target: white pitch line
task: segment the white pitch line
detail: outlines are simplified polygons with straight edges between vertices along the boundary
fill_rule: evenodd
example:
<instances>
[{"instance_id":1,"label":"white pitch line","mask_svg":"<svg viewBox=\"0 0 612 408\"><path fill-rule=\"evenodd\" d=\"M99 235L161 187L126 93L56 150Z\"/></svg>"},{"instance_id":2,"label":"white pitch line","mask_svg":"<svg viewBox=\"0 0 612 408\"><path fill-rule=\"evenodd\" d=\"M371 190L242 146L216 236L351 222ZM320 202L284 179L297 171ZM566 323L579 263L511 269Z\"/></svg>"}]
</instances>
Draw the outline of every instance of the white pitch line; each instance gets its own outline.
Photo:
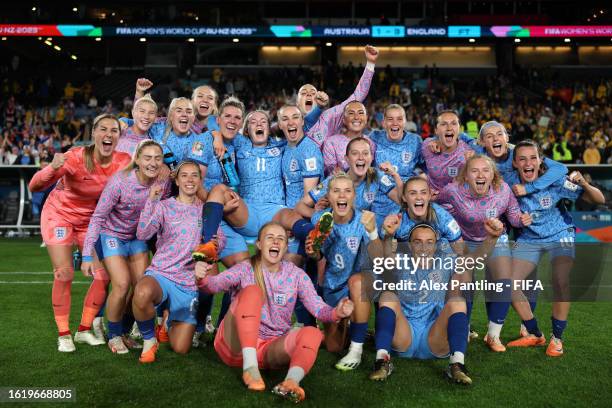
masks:
<instances>
[{"instance_id":1,"label":"white pitch line","mask_svg":"<svg viewBox=\"0 0 612 408\"><path fill-rule=\"evenodd\" d=\"M53 275L53 272L31 272L18 271L14 272L0 272L0 275Z\"/></svg>"},{"instance_id":2,"label":"white pitch line","mask_svg":"<svg viewBox=\"0 0 612 408\"><path fill-rule=\"evenodd\" d=\"M0 284L53 284L53 281L0 281ZM91 284L91 282L85 281L73 281L72 284Z\"/></svg>"}]
</instances>

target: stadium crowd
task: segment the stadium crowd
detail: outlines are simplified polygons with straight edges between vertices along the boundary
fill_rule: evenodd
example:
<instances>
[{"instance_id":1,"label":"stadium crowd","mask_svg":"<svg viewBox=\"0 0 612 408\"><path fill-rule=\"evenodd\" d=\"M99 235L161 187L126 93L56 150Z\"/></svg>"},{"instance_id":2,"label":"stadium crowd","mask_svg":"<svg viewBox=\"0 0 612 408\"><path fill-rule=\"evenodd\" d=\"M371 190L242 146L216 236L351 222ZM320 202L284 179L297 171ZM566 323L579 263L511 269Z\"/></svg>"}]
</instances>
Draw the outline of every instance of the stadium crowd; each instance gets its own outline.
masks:
<instances>
[{"instance_id":1,"label":"stadium crowd","mask_svg":"<svg viewBox=\"0 0 612 408\"><path fill-rule=\"evenodd\" d=\"M478 128L488 120L496 120L507 126L512 144L527 138L537 140L547 156L564 163L578 163L597 164L612 163L612 80L592 80L566 84L551 80L536 87L532 75L521 77L489 76L483 81L469 81L443 76L436 67L426 67L418 74L402 75L388 66L376 73L367 103L371 129L380 129L384 107L391 103L398 103L406 109L407 116L406 129L418 133L425 139L432 135L436 113L444 109L459 111L464 130L474 138ZM127 118L132 106L132 95L123 100L99 102L91 82L87 81L76 86L69 82L62 84L52 83L49 78L37 82L5 78L0 91L0 165L37 164L50 158L54 152L64 152L87 135L93 118L100 113L110 113ZM311 83L327 91L333 102L350 92L364 67L350 65L344 66L330 65L318 71L305 66L293 70L263 71L250 75L235 75L216 68L206 79L196 77L159 84L153 94L157 101L165 101L177 96L188 95L200 84L208 83L222 95L235 95L245 102L248 109L262 108L274 115L279 107L296 96L296 83ZM525 90L530 86L543 89L540 93Z\"/></svg>"}]
</instances>

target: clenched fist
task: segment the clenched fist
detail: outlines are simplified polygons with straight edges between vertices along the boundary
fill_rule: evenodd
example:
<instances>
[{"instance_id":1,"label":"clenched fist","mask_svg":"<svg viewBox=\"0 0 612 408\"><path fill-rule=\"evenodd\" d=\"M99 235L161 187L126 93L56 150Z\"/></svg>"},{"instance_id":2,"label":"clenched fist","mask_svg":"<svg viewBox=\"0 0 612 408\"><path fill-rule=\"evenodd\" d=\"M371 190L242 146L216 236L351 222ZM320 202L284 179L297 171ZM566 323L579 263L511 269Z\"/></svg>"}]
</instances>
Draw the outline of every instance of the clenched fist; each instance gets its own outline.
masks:
<instances>
[{"instance_id":1,"label":"clenched fist","mask_svg":"<svg viewBox=\"0 0 612 408\"><path fill-rule=\"evenodd\" d=\"M360 221L363 226L364 224L365 230L369 233L376 231L376 220L375 215L373 212L369 211L362 211L362 216Z\"/></svg>"},{"instance_id":2,"label":"clenched fist","mask_svg":"<svg viewBox=\"0 0 612 408\"><path fill-rule=\"evenodd\" d=\"M377 59L379 55L379 50L375 47L370 45L366 45L365 49L365 53L367 61L367 62L376 63Z\"/></svg>"},{"instance_id":3,"label":"clenched fist","mask_svg":"<svg viewBox=\"0 0 612 408\"><path fill-rule=\"evenodd\" d=\"M65 162L65 155L62 153L55 153L52 161L50 165L55 170L57 170L63 166Z\"/></svg>"}]
</instances>

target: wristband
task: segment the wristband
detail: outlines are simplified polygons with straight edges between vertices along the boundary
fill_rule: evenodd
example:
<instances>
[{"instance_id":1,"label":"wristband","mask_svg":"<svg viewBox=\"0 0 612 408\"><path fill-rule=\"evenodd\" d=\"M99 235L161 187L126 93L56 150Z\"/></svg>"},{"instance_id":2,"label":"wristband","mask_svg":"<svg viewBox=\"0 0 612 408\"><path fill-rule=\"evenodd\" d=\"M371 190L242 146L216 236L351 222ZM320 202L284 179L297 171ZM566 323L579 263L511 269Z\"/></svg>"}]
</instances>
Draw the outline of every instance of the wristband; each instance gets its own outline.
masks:
<instances>
[{"instance_id":1,"label":"wristband","mask_svg":"<svg viewBox=\"0 0 612 408\"><path fill-rule=\"evenodd\" d=\"M82 256L82 262L93 262L93 256Z\"/></svg>"},{"instance_id":2,"label":"wristband","mask_svg":"<svg viewBox=\"0 0 612 408\"><path fill-rule=\"evenodd\" d=\"M370 232L368 232L368 236L371 242L372 241L377 240L379 238L377 230L375 229L374 231Z\"/></svg>"},{"instance_id":3,"label":"wristband","mask_svg":"<svg viewBox=\"0 0 612 408\"><path fill-rule=\"evenodd\" d=\"M369 70L370 71L374 72L375 68L375 64L371 62L367 62L366 65L365 69Z\"/></svg>"}]
</instances>

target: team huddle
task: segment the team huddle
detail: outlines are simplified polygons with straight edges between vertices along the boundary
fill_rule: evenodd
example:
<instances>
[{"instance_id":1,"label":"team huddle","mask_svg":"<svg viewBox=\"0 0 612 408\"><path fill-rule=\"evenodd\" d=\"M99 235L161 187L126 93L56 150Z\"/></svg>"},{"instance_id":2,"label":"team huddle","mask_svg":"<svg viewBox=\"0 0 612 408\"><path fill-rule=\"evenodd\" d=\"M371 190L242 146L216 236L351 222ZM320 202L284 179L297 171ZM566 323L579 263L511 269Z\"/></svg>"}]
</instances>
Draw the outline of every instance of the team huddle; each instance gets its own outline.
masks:
<instances>
[{"instance_id":1,"label":"team huddle","mask_svg":"<svg viewBox=\"0 0 612 408\"><path fill-rule=\"evenodd\" d=\"M157 104L146 91L154 84L139 78L131 120L103 114L94 120L91 145L56 154L50 165L40 170L29 183L31 192L52 189L42 211L41 230L54 270L52 301L60 352L74 352L76 343L107 344L112 353L123 354L141 348L140 363L154 363L160 342L169 342L172 350L182 355L198 344L203 331L213 331L211 315L213 293L225 292L213 344L220 359L230 367L243 367L242 378L247 389L260 392L267 388L259 369L289 368L285 380L271 389L274 393L299 403L306 395L299 383L314 365L321 343L329 352L345 353L335 366L342 371L354 370L360 365L371 311L375 310L375 366L369 378L385 381L394 369L391 358L448 359L447 377L455 383L472 384L465 362L469 340L479 337L470 327L474 292L451 287L447 290L374 290L376 280L423 282L475 281L475 268L440 268L422 261L416 271L397 268L375 276L363 266L371 259L404 255L424 259L443 257L460 266L480 257L486 259L484 272L488 281L499 283L500 291L485 291L488 328L483 342L494 352L505 352L507 347L533 347L547 344L535 316L536 296L510 284L533 274L543 253L549 253L555 297L551 315L552 334L545 353L553 358L563 355L563 334L569 314L569 275L573 265L575 227L560 202L564 199L604 203L604 195L578 172L568 173L566 166L543 157L537 144L527 139L511 146L505 126L493 121L483 124L476 140L461 132L458 114L450 110L437 113L435 136L425 140L405 130L406 113L399 104L385 107L382 130L368 130L366 101L378 55L376 47L365 46L367 63L354 93L337 106L329 107L329 96L308 83L299 89L296 103L282 106L275 121L263 109L246 112L243 102L231 96L222 101L210 86L196 87L191 98L175 98L170 103L167 118L157 117ZM73 245L82 250L81 272L93 279L84 301L80 325L73 338L69 326L72 281L74 276ZM504 345L500 334L511 306L523 322L518 338ZM105 313L108 324L107 340L101 327ZM256 254L250 255L248 244L254 242ZM219 273L219 261L226 269Z\"/></svg>"}]
</instances>

